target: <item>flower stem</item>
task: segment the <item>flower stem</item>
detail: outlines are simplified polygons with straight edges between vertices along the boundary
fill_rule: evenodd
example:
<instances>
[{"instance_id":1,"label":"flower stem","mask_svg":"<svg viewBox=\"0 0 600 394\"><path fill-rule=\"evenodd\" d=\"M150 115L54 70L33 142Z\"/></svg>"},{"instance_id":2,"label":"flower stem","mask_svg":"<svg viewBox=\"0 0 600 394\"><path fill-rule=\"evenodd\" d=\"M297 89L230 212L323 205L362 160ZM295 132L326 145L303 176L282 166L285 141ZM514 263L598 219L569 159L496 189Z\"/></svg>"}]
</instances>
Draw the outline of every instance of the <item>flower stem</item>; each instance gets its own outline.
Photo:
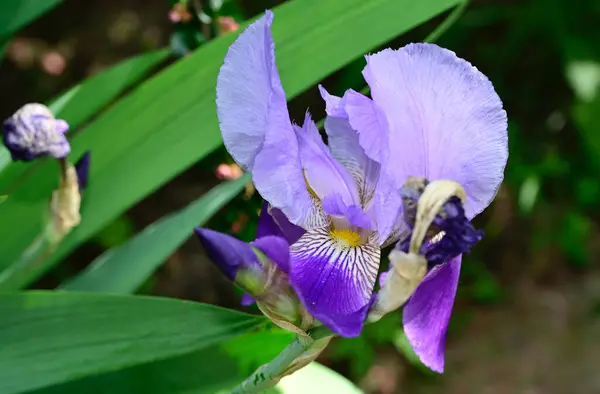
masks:
<instances>
[{"instance_id":1,"label":"flower stem","mask_svg":"<svg viewBox=\"0 0 600 394\"><path fill-rule=\"evenodd\" d=\"M259 367L252 375L231 391L231 394L252 394L259 393L275 385L280 380L281 376L292 363L305 352L318 340L333 334L328 328L321 326L309 331L307 336L298 336L276 357L270 362Z\"/></svg>"}]
</instances>

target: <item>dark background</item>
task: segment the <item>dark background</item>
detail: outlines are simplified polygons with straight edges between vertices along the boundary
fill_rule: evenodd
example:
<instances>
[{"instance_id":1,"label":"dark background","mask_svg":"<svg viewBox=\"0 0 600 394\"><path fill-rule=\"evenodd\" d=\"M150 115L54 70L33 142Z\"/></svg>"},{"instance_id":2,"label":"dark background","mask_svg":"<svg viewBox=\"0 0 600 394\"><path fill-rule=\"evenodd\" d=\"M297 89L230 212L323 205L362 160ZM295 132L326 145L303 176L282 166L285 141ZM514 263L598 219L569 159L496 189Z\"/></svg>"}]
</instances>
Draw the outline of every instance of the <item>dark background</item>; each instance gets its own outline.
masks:
<instances>
[{"instance_id":1,"label":"dark background","mask_svg":"<svg viewBox=\"0 0 600 394\"><path fill-rule=\"evenodd\" d=\"M505 181L493 205L474 221L488 235L465 260L449 335L445 375L438 376L417 365L400 332L400 312L367 329L362 338L336 340L319 360L350 377L371 393L494 393L556 394L600 393L600 271L595 261L600 252L598 217L600 194L600 95L600 1L568 0L475 1L438 42L474 64L492 80L508 111L510 152ZM20 32L9 45L0 67L1 104L0 113L5 118L25 102L46 102L70 86L127 57L170 44L174 32L184 38L196 25L173 24L169 19L169 0L68 0ZM50 288L78 271L102 251L120 243L151 222L193 200L219 182L214 172L219 164L232 162L222 148L144 200L69 257L68 261L33 287ZM152 280L144 286L143 292L186 298L238 308L239 293L212 267L194 239L173 254ZM208 226L250 240L255 230L259 197L239 196L213 219ZM360 73L364 63L361 58L324 82L335 91L365 86ZM325 111L315 88L291 102L292 116L299 120L308 106L318 120ZM239 22L279 2L245 0L231 6L231 13ZM443 20L444 14L385 46L398 47L410 41L420 41Z\"/></svg>"}]
</instances>

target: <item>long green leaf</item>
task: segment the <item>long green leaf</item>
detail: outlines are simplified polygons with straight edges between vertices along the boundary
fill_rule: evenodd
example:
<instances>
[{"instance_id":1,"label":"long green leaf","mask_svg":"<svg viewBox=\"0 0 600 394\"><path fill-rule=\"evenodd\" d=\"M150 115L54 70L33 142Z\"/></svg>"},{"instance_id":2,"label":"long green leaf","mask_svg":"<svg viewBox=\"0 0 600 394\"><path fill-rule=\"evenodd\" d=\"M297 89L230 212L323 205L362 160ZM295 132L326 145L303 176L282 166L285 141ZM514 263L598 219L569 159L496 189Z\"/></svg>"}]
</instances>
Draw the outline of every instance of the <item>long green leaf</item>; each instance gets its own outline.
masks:
<instances>
[{"instance_id":1,"label":"long green leaf","mask_svg":"<svg viewBox=\"0 0 600 394\"><path fill-rule=\"evenodd\" d=\"M0 392L4 394L19 393L81 378L196 352L249 331L264 323L263 318L207 305L173 299L131 296L103 295L87 293L31 292L0 295ZM210 366L211 360L205 360L198 368Z\"/></svg>"},{"instance_id":2,"label":"long green leaf","mask_svg":"<svg viewBox=\"0 0 600 394\"><path fill-rule=\"evenodd\" d=\"M26 25L60 3L62 0L5 0L0 2L0 38L6 38L22 27Z\"/></svg>"},{"instance_id":3,"label":"long green leaf","mask_svg":"<svg viewBox=\"0 0 600 394\"><path fill-rule=\"evenodd\" d=\"M57 118L64 119L69 123L71 130L73 130L89 119L128 88L137 82L153 68L166 59L170 52L166 49L161 49L127 59L119 63L71 88L52 101L48 105ZM3 145L0 149L0 172L5 171L0 178L0 191L8 188L10 184L22 176L31 164L15 163L6 168L11 162L9 153Z\"/></svg>"},{"instance_id":4,"label":"long green leaf","mask_svg":"<svg viewBox=\"0 0 600 394\"><path fill-rule=\"evenodd\" d=\"M278 331L272 332L260 332L247 334L221 344L192 354L151 363L74 381L53 387L35 391L34 394L101 394L105 393L120 394L140 393L151 394L225 394L248 376L259 366L272 360L294 338L288 332ZM269 394L332 394L360 394L360 390L345 378L333 371L317 363L313 363L290 376L283 378L275 388L268 391Z\"/></svg>"},{"instance_id":5,"label":"long green leaf","mask_svg":"<svg viewBox=\"0 0 600 394\"><path fill-rule=\"evenodd\" d=\"M60 118L67 120L73 129L79 126L126 89L138 81L153 68L165 60L169 55L169 49L159 49L129 58L88 79L65 92L48 105L54 113Z\"/></svg>"},{"instance_id":6,"label":"long green leaf","mask_svg":"<svg viewBox=\"0 0 600 394\"><path fill-rule=\"evenodd\" d=\"M218 345L186 355L137 366L109 373L84 378L56 386L35 391L34 394L138 394L208 394L225 393L251 374L257 367L273 359L294 337L288 332L277 330L273 332L267 331L246 334Z\"/></svg>"},{"instance_id":7,"label":"long green leaf","mask_svg":"<svg viewBox=\"0 0 600 394\"><path fill-rule=\"evenodd\" d=\"M141 86L98 119L74 141L75 158L90 147L94 154L82 223L64 242L52 259L38 266L27 279L12 280L9 276L0 286L9 289L25 285L136 202L213 150L221 144L215 106L215 80L223 58L234 37L228 34L211 42ZM352 60L456 4L459 0L433 0L425 1L403 0L292 0L278 7L273 29L281 78L290 99ZM44 208L55 181L55 168L47 164L4 203L0 205L0 216L7 225L0 227L0 237L3 241L0 266L7 266L22 252L41 229L40 213Z\"/></svg>"},{"instance_id":8,"label":"long green leaf","mask_svg":"<svg viewBox=\"0 0 600 394\"><path fill-rule=\"evenodd\" d=\"M217 211L239 193L250 179L247 173L243 178L216 186L211 191L180 211L165 217L147 227L141 232L123 245L106 252L93 261L85 271L60 288L66 290L103 292L118 293L132 293L161 265L168 256L188 238L192 235L193 227L202 225Z\"/></svg>"}]
</instances>

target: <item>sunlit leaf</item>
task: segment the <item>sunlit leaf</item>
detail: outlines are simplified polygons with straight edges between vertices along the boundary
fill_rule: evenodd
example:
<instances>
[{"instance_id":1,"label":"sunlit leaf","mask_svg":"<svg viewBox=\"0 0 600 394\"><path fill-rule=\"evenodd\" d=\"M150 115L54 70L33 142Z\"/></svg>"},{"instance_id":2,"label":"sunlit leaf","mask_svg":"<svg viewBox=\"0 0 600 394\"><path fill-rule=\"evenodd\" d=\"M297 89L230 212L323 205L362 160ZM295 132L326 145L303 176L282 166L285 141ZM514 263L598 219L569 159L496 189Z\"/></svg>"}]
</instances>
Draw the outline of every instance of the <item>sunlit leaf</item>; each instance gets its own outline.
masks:
<instances>
[{"instance_id":1,"label":"sunlit leaf","mask_svg":"<svg viewBox=\"0 0 600 394\"><path fill-rule=\"evenodd\" d=\"M0 392L4 394L20 393L76 379L197 352L252 330L264 323L262 318L208 305L173 299L131 296L101 295L88 293L29 292L25 293L0 295L0 349Z\"/></svg>"},{"instance_id":2,"label":"sunlit leaf","mask_svg":"<svg viewBox=\"0 0 600 394\"><path fill-rule=\"evenodd\" d=\"M149 226L122 246L109 250L94 260L90 266L82 273L60 288L67 290L90 291L117 293L130 293L135 291L165 260L168 256L188 238L192 235L194 227L202 225L216 212L240 192L249 180L249 174L239 179L219 185L184 209L165 217Z\"/></svg>"}]
</instances>

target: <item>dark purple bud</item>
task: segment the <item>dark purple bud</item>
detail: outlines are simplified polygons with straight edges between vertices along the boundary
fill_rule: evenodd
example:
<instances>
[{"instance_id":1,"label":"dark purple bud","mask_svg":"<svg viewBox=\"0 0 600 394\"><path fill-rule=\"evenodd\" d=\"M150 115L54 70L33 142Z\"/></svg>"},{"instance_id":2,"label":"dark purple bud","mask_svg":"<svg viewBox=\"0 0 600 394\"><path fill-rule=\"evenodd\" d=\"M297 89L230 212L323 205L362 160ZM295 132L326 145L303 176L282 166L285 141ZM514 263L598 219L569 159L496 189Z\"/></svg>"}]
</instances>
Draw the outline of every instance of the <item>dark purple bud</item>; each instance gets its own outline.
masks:
<instances>
[{"instance_id":1,"label":"dark purple bud","mask_svg":"<svg viewBox=\"0 0 600 394\"><path fill-rule=\"evenodd\" d=\"M203 228L196 228L195 232L199 238L208 256L216 265L231 281L235 281L239 270L260 270L260 264L257 256L250 245L226 234Z\"/></svg>"},{"instance_id":2,"label":"dark purple bud","mask_svg":"<svg viewBox=\"0 0 600 394\"><path fill-rule=\"evenodd\" d=\"M87 150L84 154L76 163L75 166L76 171L78 180L79 190L82 191L87 187L89 170L90 162L91 151Z\"/></svg>"},{"instance_id":3,"label":"dark purple bud","mask_svg":"<svg viewBox=\"0 0 600 394\"><path fill-rule=\"evenodd\" d=\"M66 157L70 151L70 145L64 133L70 128L68 124L65 120L56 119L48 108L42 104L32 103L24 106L8 119L4 121L2 133L3 142L10 152L13 160L18 161L30 161L40 157L49 156L60 159Z\"/></svg>"},{"instance_id":4,"label":"dark purple bud","mask_svg":"<svg viewBox=\"0 0 600 394\"><path fill-rule=\"evenodd\" d=\"M225 234L198 227L195 231L209 257L228 278L236 283L245 293L242 299L242 305L250 305L255 302L263 313L276 324L283 328L296 332L304 324L312 324L312 318L303 308L297 296L290 285L288 275L279 267L289 267L289 244L284 238L273 236L265 236L255 241L250 245Z\"/></svg>"}]
</instances>

